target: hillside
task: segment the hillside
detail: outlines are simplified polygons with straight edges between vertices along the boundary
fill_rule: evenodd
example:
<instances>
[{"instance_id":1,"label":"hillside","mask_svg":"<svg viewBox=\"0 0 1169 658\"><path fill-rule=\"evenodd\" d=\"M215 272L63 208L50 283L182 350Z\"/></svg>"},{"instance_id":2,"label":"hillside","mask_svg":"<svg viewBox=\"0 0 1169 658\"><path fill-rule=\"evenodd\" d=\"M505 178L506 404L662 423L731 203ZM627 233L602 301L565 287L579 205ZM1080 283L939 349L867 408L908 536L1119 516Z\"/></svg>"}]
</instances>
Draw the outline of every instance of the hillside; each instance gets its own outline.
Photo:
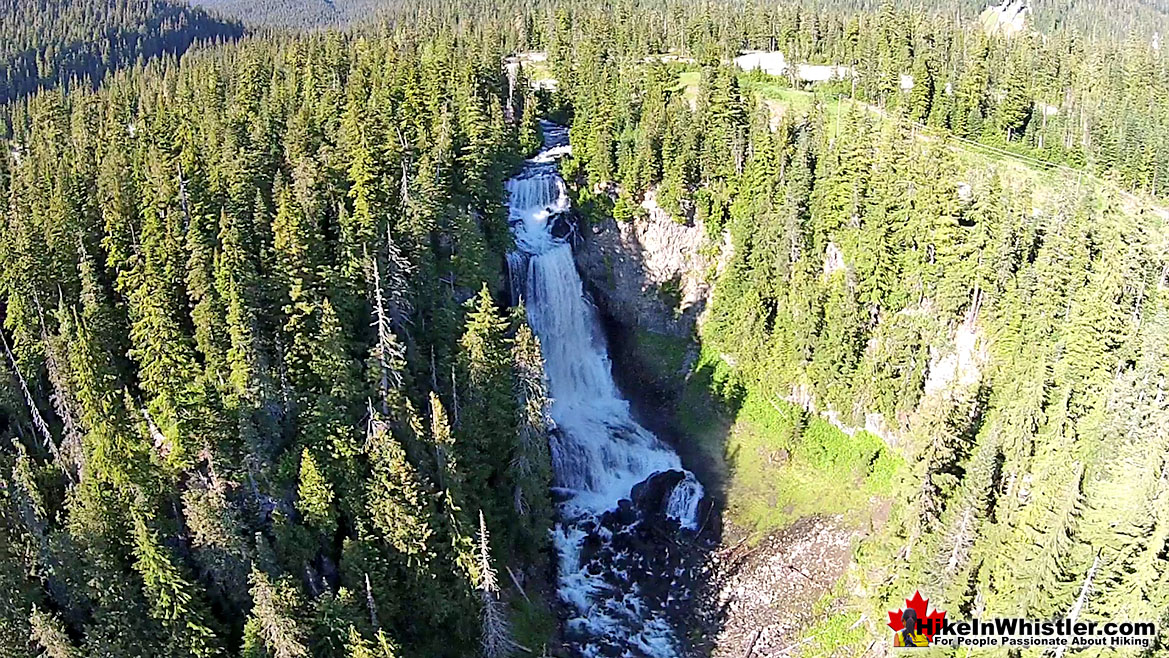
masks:
<instances>
[{"instance_id":1,"label":"hillside","mask_svg":"<svg viewBox=\"0 0 1169 658\"><path fill-rule=\"evenodd\" d=\"M692 346L670 347L660 354L692 353L672 376L680 441L697 441L724 469L725 520L759 538L808 516L828 515L867 534L839 594L824 587L823 623L807 634L835 633L807 651L859 656L881 635L884 615L917 587L936 596L954 614L1066 614L1083 590L1089 615L1120 608L1161 615L1165 516L1135 501L1165 500L1159 460L1141 463L1136 454L1161 454L1165 406L1140 390L1165 367L1163 344L1165 217L1148 196L1129 197L1115 174L1097 177L1028 166L1012 155L948 140L946 132L891 118L913 112L913 104L887 94L879 105L834 100L845 90L828 85L821 96L713 65L679 78L676 68L633 63L611 78L586 49L564 71L572 69L574 164L580 198L617 217L615 223L593 220L585 250L607 245L599 262L662 263L672 256L638 252L659 241L670 219L708 234L698 251L714 252L719 267L664 280L648 267L632 278L682 320L688 317L675 294L677 282L696 275L712 286ZM756 639L775 651L805 636L777 626ZM640 311L617 318L635 327L661 314ZM1133 480L1151 488L1128 499L1116 495ZM716 655L737 655L743 645L714 642ZM655 354L654 340L639 338L633 353ZM603 235L643 235L616 248ZM735 579L740 597L760 596L754 586ZM633 113L611 113L632 97L640 100ZM612 279L602 273L593 283L604 292ZM728 637L747 638L731 619ZM1085 590L1084 582L1114 585Z\"/></svg>"},{"instance_id":2,"label":"hillside","mask_svg":"<svg viewBox=\"0 0 1169 658\"><path fill-rule=\"evenodd\" d=\"M226 16L253 26L272 26L286 28L317 28L340 27L371 19L396 3L385 0L199 0L191 3L217 15Z\"/></svg>"},{"instance_id":3,"label":"hillside","mask_svg":"<svg viewBox=\"0 0 1169 658\"><path fill-rule=\"evenodd\" d=\"M108 72L162 55L181 55L193 42L230 40L242 36L240 24L220 20L180 3L152 0L13 0L0 7L0 105L25 96L38 89L79 84L96 85Z\"/></svg>"},{"instance_id":4,"label":"hillside","mask_svg":"<svg viewBox=\"0 0 1169 658\"><path fill-rule=\"evenodd\" d=\"M1163 0L934 0L925 3L906 0L823 0L809 5L822 9L835 9L852 12L876 12L886 5L905 10L916 10L939 16L959 17L973 25L990 10L999 7L1028 7L1025 29L1048 35L1075 32L1093 41L1119 43L1134 39L1148 43L1158 34L1164 39L1169 30L1169 5ZM1012 11L1010 16L1017 17L1017 11Z\"/></svg>"},{"instance_id":5,"label":"hillside","mask_svg":"<svg viewBox=\"0 0 1169 658\"><path fill-rule=\"evenodd\" d=\"M0 249L3 326L0 475L0 654L144 656L350 656L375 650L433 656L469 655L477 644L479 612L490 551L540 586L551 511L542 373L537 344L521 315L503 315L490 294L503 278L496 264L509 245L503 181L538 139L533 123L505 123L501 53L442 42L416 46L376 32L360 41L342 34L261 40L191 53L176 67L144 67L66 95L44 94L31 98L0 153ZM520 641L548 642L548 608L513 595ZM529 426L518 405L534 407Z\"/></svg>"},{"instance_id":6,"label":"hillside","mask_svg":"<svg viewBox=\"0 0 1169 658\"><path fill-rule=\"evenodd\" d=\"M917 590L951 617L1169 621L1169 313L1169 55L1146 38L1116 39L1125 20L1088 1L1070 6L1063 24L1038 0L1018 30L986 29L979 6L830 3L420 0L397 3L219 2L207 11L154 2L20 2L5 22L12 94L0 140L0 591L0 657L253 658L638 658L886 655L891 616ZM1115 655L1147 658L1169 648L1166 623ZM1099 35L1080 29L1085 15L1099 19ZM231 11L256 27L213 17Z\"/></svg>"}]
</instances>

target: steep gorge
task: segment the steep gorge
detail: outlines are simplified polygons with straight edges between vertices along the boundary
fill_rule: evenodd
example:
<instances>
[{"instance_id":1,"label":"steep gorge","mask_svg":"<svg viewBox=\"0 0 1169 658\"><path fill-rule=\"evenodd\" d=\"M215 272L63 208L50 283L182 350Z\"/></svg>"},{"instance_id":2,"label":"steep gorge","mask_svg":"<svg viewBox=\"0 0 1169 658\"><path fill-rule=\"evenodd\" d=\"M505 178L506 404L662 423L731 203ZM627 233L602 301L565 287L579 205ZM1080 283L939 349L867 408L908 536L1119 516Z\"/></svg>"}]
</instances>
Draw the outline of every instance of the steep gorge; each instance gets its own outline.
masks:
<instances>
[{"instance_id":1,"label":"steep gorge","mask_svg":"<svg viewBox=\"0 0 1169 658\"><path fill-rule=\"evenodd\" d=\"M691 566L682 547L703 531L703 487L669 447L635 421L611 374L611 362L596 314L587 301L573 262L572 243L557 234L557 225L572 208L557 168L558 159L570 151L564 128L544 122L545 148L508 182L511 225L517 248L507 255L513 295L525 305L532 328L541 341L552 404L549 411L554 428L550 436L554 492L558 500L558 519L551 535L558 554L558 593L566 611L565 637L575 656L643 655L667 658L681 651L673 622L679 608L690 598Z\"/></svg>"},{"instance_id":2,"label":"steep gorge","mask_svg":"<svg viewBox=\"0 0 1169 658\"><path fill-rule=\"evenodd\" d=\"M703 348L702 324L715 293L715 285L734 252L729 233L712 240L701 222L679 223L658 207L651 190L641 201L644 211L626 222L597 216L581 233L575 249L577 266L606 323L617 381L634 394L634 411L650 416L649 425L674 443L685 464L714 486L709 493L723 506L735 503L736 458L728 445L711 448L709 440L678 419L692 412L684 407L694 399ZM740 656L746 651L778 651L797 643L819 619L812 609L846 577L856 544L884 524L890 512L890 499L878 497L855 500L855 512L843 515L832 510L771 527L738 526L725 520L722 543L709 553L704 573L708 575L703 623L711 656ZM922 391L910 414L888 419L872 409L859 412L860 425L817 398L809 386L797 386L771 403L788 403L824 420L851 438L861 431L878 437L908 460L912 449L903 441L917 423L926 423L942 410L968 404L977 392L989 354L988 343L972 317L930 346ZM850 263L837 246L828 243L824 277L849 269ZM736 410L716 402L708 410L725 417L721 433L734 432L744 421L735 421ZM717 352L716 357L733 372L737 361L731 354ZM856 631L865 619L851 619L850 631Z\"/></svg>"}]
</instances>

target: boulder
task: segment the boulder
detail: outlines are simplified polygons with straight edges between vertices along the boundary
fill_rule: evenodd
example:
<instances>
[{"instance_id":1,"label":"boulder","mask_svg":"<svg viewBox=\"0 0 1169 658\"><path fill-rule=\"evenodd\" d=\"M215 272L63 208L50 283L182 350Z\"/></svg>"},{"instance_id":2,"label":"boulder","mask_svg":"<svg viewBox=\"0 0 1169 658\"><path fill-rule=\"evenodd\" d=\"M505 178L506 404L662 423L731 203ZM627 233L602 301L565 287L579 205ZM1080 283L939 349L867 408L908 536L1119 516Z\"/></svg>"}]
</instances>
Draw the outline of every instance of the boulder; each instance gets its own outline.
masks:
<instances>
[{"instance_id":1,"label":"boulder","mask_svg":"<svg viewBox=\"0 0 1169 658\"><path fill-rule=\"evenodd\" d=\"M643 514L643 518L650 517L664 517L670 497L676 486L685 479L685 475L682 471L670 470L657 473L644 481L634 486L631 495L633 505Z\"/></svg>"}]
</instances>

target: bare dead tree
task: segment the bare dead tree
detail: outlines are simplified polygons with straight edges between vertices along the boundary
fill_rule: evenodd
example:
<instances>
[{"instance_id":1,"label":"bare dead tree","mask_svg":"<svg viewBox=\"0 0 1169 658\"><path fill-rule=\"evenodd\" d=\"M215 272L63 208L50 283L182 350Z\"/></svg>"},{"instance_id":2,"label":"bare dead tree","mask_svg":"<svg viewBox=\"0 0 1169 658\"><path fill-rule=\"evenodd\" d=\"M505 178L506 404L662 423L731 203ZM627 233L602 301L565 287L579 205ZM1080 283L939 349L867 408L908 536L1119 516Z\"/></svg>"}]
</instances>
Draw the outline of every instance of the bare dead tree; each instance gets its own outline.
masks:
<instances>
[{"instance_id":1,"label":"bare dead tree","mask_svg":"<svg viewBox=\"0 0 1169 658\"><path fill-rule=\"evenodd\" d=\"M57 463L63 467L60 453L47 424L36 405L33 397L4 334L0 331L0 340L13 372L25 399L32 423L40 436L45 449L49 451Z\"/></svg>"},{"instance_id":2,"label":"bare dead tree","mask_svg":"<svg viewBox=\"0 0 1169 658\"><path fill-rule=\"evenodd\" d=\"M49 336L39 299L33 294L40 322L42 340L45 346L45 365L51 387L50 400L54 411L62 422L63 436L59 447L60 455L55 457L66 460L58 464L71 482L75 482L75 475L80 473L82 462L82 441L75 401L72 397L68 388L66 375L60 365L68 360L61 355L59 345Z\"/></svg>"},{"instance_id":3,"label":"bare dead tree","mask_svg":"<svg viewBox=\"0 0 1169 658\"><path fill-rule=\"evenodd\" d=\"M373 595L368 573L364 573L364 578L366 593L366 600L369 613L371 626L375 629L380 630L380 624L377 616L376 605Z\"/></svg>"},{"instance_id":4,"label":"bare dead tree","mask_svg":"<svg viewBox=\"0 0 1169 658\"><path fill-rule=\"evenodd\" d=\"M502 604L498 598L499 588L496 573L491 564L489 537L481 509L479 515L479 531L477 551L478 584L482 605L482 653L485 658L502 658L512 655L518 647L512 636L511 629Z\"/></svg>"},{"instance_id":5,"label":"bare dead tree","mask_svg":"<svg viewBox=\"0 0 1169 658\"><path fill-rule=\"evenodd\" d=\"M406 348L398 340L391 325L391 318L388 312L377 259L373 258L372 262L374 290L373 321L371 325L376 328L377 340L372 354L378 363L380 371L379 393L381 400L381 409L383 414L389 414L388 401L392 389L400 389L402 385L402 371L405 365Z\"/></svg>"}]
</instances>

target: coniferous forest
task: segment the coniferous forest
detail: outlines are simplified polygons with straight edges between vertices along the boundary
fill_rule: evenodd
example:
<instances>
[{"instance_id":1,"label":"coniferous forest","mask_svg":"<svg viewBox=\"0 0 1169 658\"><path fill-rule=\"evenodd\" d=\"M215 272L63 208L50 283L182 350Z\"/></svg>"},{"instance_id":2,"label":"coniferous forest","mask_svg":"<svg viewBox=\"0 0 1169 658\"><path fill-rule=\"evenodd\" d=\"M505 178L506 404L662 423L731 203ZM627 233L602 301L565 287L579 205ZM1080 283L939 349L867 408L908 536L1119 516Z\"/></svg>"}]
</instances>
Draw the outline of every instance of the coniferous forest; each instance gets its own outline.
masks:
<instances>
[{"instance_id":1,"label":"coniferous forest","mask_svg":"<svg viewBox=\"0 0 1169 658\"><path fill-rule=\"evenodd\" d=\"M235 22L211 16L205 12L176 3L141 0L79 0L67 2L27 0L13 0L0 7L0 103L6 103L42 88L76 84L96 84L109 72L161 54L180 54L194 41L229 40L242 36L242 26Z\"/></svg>"},{"instance_id":2,"label":"coniferous forest","mask_svg":"<svg viewBox=\"0 0 1169 658\"><path fill-rule=\"evenodd\" d=\"M886 506L888 518L870 522L816 627L790 650L801 655L860 656L888 644L884 615L920 588L957 616L1169 620L1169 210L1169 61L1157 35L1133 25L1169 26L1163 2L1035 2L1028 30L1009 36L986 29L977 4L620 0L355 2L342 21L293 3L268 3L253 23L163 1L16 0L0 20L0 521L0 657L309 657L567 656L550 531L558 513L542 344L509 289L507 182L541 146L541 118L567 125L573 153L560 163L579 226L646 221L649 194L668 218L705 234L711 294L687 344L683 406L719 417L753 409L768 419L762 441ZM821 83L737 69L733 57L752 50L780 50L790 62L848 67L852 73ZM728 483L707 486L731 525L749 526L735 481L745 470L716 446ZM683 631L678 655L713 655L710 634ZM530 51L548 54L509 69L504 61ZM1164 655L1169 635L1154 644L1129 655ZM936 374L951 353L959 374Z\"/></svg>"}]
</instances>

